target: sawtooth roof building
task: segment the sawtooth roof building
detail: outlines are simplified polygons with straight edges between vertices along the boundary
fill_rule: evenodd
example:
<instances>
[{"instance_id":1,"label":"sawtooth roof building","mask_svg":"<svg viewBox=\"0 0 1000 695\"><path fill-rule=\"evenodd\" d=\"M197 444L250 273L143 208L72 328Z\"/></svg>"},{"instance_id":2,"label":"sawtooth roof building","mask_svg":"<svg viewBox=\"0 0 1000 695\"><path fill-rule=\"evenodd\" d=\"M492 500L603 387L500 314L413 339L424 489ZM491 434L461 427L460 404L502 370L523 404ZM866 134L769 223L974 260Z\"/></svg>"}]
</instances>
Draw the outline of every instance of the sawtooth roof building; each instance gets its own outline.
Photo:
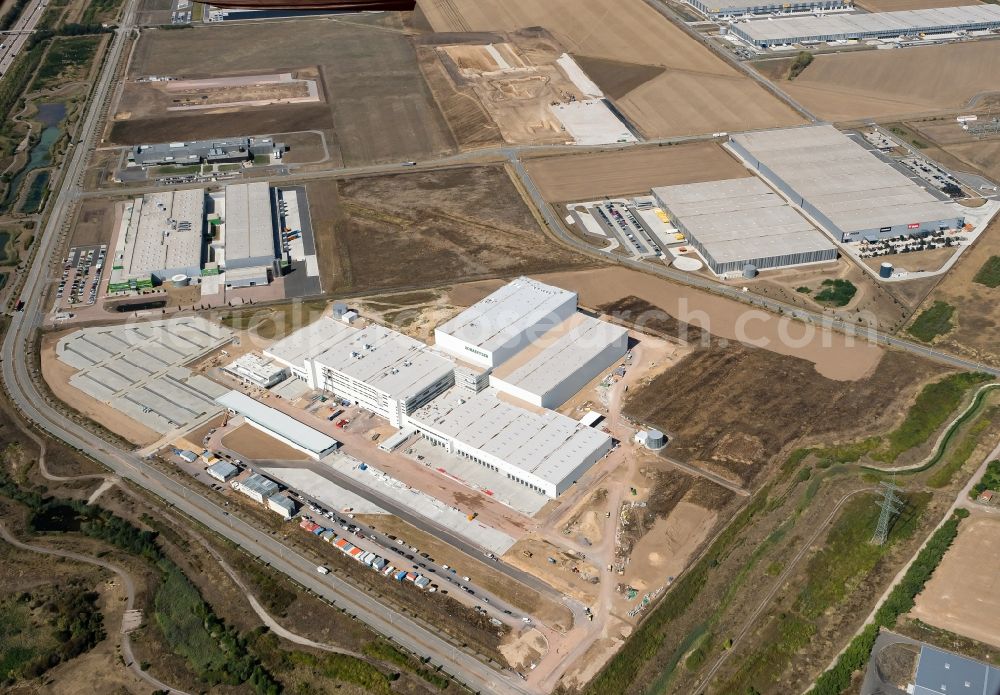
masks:
<instances>
[{"instance_id":1,"label":"sawtooth roof building","mask_svg":"<svg viewBox=\"0 0 1000 695\"><path fill-rule=\"evenodd\" d=\"M400 427L404 417L454 385L454 363L417 340L375 324L359 329L324 315L315 322L271 346L264 354L289 367L293 374L308 383L311 388L329 391L387 419L393 426Z\"/></svg>"},{"instance_id":2,"label":"sawtooth roof building","mask_svg":"<svg viewBox=\"0 0 1000 695\"><path fill-rule=\"evenodd\" d=\"M762 48L771 46L834 41L876 39L893 39L905 36L918 37L922 35L984 30L1000 28L1000 6L987 4L952 7L883 12L839 14L751 20L732 25L731 32L747 42Z\"/></svg>"},{"instance_id":3,"label":"sawtooth roof building","mask_svg":"<svg viewBox=\"0 0 1000 695\"><path fill-rule=\"evenodd\" d=\"M486 367L497 367L545 332L568 318L576 311L577 294L524 277L519 277L461 313L435 330L435 343L438 348L468 362Z\"/></svg>"},{"instance_id":4,"label":"sawtooth roof building","mask_svg":"<svg viewBox=\"0 0 1000 695\"><path fill-rule=\"evenodd\" d=\"M203 188L146 194L125 204L113 259L109 291L120 291L148 287L162 283L177 274L196 277L200 276L204 253L205 192Z\"/></svg>"},{"instance_id":5,"label":"sawtooth roof building","mask_svg":"<svg viewBox=\"0 0 1000 695\"><path fill-rule=\"evenodd\" d=\"M742 271L749 263L759 270L835 260L838 254L836 245L756 176L736 179L653 188L653 193L661 206L700 253L716 275Z\"/></svg>"},{"instance_id":6,"label":"sawtooth roof building","mask_svg":"<svg viewBox=\"0 0 1000 695\"><path fill-rule=\"evenodd\" d=\"M613 449L613 440L609 435L553 411L536 412L502 401L492 389L471 395L459 389L454 389L406 417L408 424L432 443L444 447L450 452L466 457L531 489L552 498L564 492L593 465Z\"/></svg>"},{"instance_id":7,"label":"sawtooth roof building","mask_svg":"<svg viewBox=\"0 0 1000 695\"><path fill-rule=\"evenodd\" d=\"M855 140L828 124L736 134L730 137L728 146L769 182L841 241L877 240L921 232L961 227L965 221L958 204L940 200Z\"/></svg>"}]
</instances>

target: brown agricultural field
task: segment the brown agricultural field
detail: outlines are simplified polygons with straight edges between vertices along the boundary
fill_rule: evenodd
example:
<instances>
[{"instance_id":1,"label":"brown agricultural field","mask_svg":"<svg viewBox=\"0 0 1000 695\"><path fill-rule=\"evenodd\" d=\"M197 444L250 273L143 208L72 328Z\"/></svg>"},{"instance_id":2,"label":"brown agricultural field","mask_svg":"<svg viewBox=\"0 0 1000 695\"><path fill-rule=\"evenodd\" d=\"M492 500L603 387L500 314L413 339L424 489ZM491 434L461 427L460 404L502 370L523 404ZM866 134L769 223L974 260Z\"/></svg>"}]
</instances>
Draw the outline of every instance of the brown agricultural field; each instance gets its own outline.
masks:
<instances>
[{"instance_id":1,"label":"brown agricultural field","mask_svg":"<svg viewBox=\"0 0 1000 695\"><path fill-rule=\"evenodd\" d=\"M703 142L673 146L638 149L632 148L615 152L562 156L533 159L525 161L526 169L546 200L563 202L588 200L599 197L632 194L648 194L651 187L749 176L747 169L716 143Z\"/></svg>"},{"instance_id":2,"label":"brown agricultural field","mask_svg":"<svg viewBox=\"0 0 1000 695\"><path fill-rule=\"evenodd\" d=\"M119 108L109 136L116 143L158 142L199 137L214 137L314 130L326 130L332 156L347 166L420 159L455 152L454 140L417 65L416 51L396 12L358 16L346 23L335 18L313 17L302 21L260 22L206 26L184 31L150 30L142 35L127 74L130 80L149 75L168 75L180 78L208 78L317 69L322 102L180 112L131 120ZM190 56L204 53L207 46L239 48L212 51L211 60L191 61Z\"/></svg>"},{"instance_id":3,"label":"brown agricultural field","mask_svg":"<svg viewBox=\"0 0 1000 695\"><path fill-rule=\"evenodd\" d=\"M592 266L594 262L557 245L545 236L503 166L487 166L449 169L439 171L356 178L342 181L324 180L306 183L311 203L319 255L326 260L324 286L351 292L432 287L449 283Z\"/></svg>"},{"instance_id":4,"label":"brown agricultural field","mask_svg":"<svg viewBox=\"0 0 1000 695\"><path fill-rule=\"evenodd\" d=\"M619 79L609 69L596 69L600 85L616 98L616 106L648 137L662 137L799 124L803 120L790 108L663 17L643 0L619 0L611 4L603 0L504 0L488 3L472 0L420 0L421 11L436 32L509 31L538 25L553 33L569 52L580 57L622 62Z\"/></svg>"},{"instance_id":5,"label":"brown agricultural field","mask_svg":"<svg viewBox=\"0 0 1000 695\"><path fill-rule=\"evenodd\" d=\"M958 536L918 598L910 615L932 625L1000 648L1000 623L995 619L1000 605L1000 520L983 514L970 519L961 525Z\"/></svg>"},{"instance_id":6,"label":"brown agricultural field","mask_svg":"<svg viewBox=\"0 0 1000 695\"><path fill-rule=\"evenodd\" d=\"M870 118L890 118L913 114L940 113L962 108L977 94L1000 90L1000 41L976 41L972 42L886 50L859 51L818 56L795 80L782 82L782 88L820 118L833 121L856 120Z\"/></svg>"},{"instance_id":7,"label":"brown agricultural field","mask_svg":"<svg viewBox=\"0 0 1000 695\"><path fill-rule=\"evenodd\" d=\"M625 413L635 421L657 427L672 436L668 456L705 467L747 487L755 483L774 458L787 447L817 441L850 440L874 432L887 431L921 383L943 372L942 368L904 353L888 352L870 376L854 382L837 381L819 376L808 361L734 343L699 349L631 395L625 403Z\"/></svg>"}]
</instances>

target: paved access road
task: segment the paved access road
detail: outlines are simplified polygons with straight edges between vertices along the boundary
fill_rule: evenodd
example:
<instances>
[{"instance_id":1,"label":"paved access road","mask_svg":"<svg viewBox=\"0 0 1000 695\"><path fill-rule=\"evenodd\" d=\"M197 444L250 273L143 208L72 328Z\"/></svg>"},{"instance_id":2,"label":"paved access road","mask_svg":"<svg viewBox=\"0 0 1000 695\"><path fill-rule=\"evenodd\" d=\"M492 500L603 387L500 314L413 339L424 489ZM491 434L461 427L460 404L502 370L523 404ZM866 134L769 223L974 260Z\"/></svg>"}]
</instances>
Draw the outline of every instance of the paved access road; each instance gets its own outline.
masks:
<instances>
[{"instance_id":1,"label":"paved access road","mask_svg":"<svg viewBox=\"0 0 1000 695\"><path fill-rule=\"evenodd\" d=\"M33 370L28 352L43 315L42 301L48 263L56 249L60 230L69 223L69 213L80 192L80 185L88 154L97 139L102 116L127 39L134 26L137 0L129 0L95 88L76 146L65 163L57 195L48 220L39 239L37 253L27 273L21 297L25 302L24 311L14 313L3 343L2 375L9 395L24 416L64 442L103 463L118 476L134 481L186 514L244 548L315 593L342 606L375 629L418 655L426 656L473 689L485 692L533 693L513 672L498 672L469 653L464 652L406 616L395 614L374 598L331 575L318 575L315 563L290 550L268 534L233 517L207 499L182 488L137 455L106 442L51 407L29 377Z\"/></svg>"}]
</instances>

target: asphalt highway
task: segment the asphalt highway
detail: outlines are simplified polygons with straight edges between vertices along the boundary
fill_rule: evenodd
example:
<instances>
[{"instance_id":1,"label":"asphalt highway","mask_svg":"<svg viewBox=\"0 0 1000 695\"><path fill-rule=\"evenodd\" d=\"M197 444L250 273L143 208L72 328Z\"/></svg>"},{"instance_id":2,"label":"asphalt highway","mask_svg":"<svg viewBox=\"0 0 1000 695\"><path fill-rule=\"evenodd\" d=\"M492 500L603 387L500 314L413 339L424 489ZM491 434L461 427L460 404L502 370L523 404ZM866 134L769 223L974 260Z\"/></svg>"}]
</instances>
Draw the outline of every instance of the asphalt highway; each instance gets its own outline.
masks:
<instances>
[{"instance_id":1,"label":"asphalt highway","mask_svg":"<svg viewBox=\"0 0 1000 695\"><path fill-rule=\"evenodd\" d=\"M35 0L25 7L20 16L11 29L0 34L0 41L4 47L0 51L0 76L5 75L25 46L37 24L44 12L44 8L47 3L42 0Z\"/></svg>"}]
</instances>

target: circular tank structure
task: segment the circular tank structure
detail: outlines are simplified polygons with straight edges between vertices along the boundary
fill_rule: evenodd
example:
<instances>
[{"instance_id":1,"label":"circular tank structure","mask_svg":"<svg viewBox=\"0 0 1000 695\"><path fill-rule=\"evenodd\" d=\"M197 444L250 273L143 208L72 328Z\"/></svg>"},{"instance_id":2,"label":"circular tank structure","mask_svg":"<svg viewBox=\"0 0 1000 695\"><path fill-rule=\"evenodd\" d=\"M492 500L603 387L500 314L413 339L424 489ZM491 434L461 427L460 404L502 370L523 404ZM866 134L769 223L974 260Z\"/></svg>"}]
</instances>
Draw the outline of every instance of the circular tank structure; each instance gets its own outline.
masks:
<instances>
[{"instance_id":1,"label":"circular tank structure","mask_svg":"<svg viewBox=\"0 0 1000 695\"><path fill-rule=\"evenodd\" d=\"M880 266L879 272L879 276L884 279L891 278L894 271L894 267L892 263L887 262L883 262Z\"/></svg>"},{"instance_id":2,"label":"circular tank structure","mask_svg":"<svg viewBox=\"0 0 1000 695\"><path fill-rule=\"evenodd\" d=\"M755 278L758 274L758 269L753 263L748 263L744 265L742 273L744 278L751 279Z\"/></svg>"},{"instance_id":3,"label":"circular tank structure","mask_svg":"<svg viewBox=\"0 0 1000 695\"><path fill-rule=\"evenodd\" d=\"M648 449L653 450L657 450L663 448L666 444L666 438L664 434L658 430L654 429L651 429L646 432L645 444Z\"/></svg>"},{"instance_id":4,"label":"circular tank structure","mask_svg":"<svg viewBox=\"0 0 1000 695\"><path fill-rule=\"evenodd\" d=\"M173 287L186 287L190 285L191 278L187 275L183 274L177 274L172 276L170 282Z\"/></svg>"},{"instance_id":5,"label":"circular tank structure","mask_svg":"<svg viewBox=\"0 0 1000 695\"><path fill-rule=\"evenodd\" d=\"M693 272L702 268L702 262L696 258L684 256L679 256L672 263L673 266L679 270L687 272Z\"/></svg>"}]
</instances>

